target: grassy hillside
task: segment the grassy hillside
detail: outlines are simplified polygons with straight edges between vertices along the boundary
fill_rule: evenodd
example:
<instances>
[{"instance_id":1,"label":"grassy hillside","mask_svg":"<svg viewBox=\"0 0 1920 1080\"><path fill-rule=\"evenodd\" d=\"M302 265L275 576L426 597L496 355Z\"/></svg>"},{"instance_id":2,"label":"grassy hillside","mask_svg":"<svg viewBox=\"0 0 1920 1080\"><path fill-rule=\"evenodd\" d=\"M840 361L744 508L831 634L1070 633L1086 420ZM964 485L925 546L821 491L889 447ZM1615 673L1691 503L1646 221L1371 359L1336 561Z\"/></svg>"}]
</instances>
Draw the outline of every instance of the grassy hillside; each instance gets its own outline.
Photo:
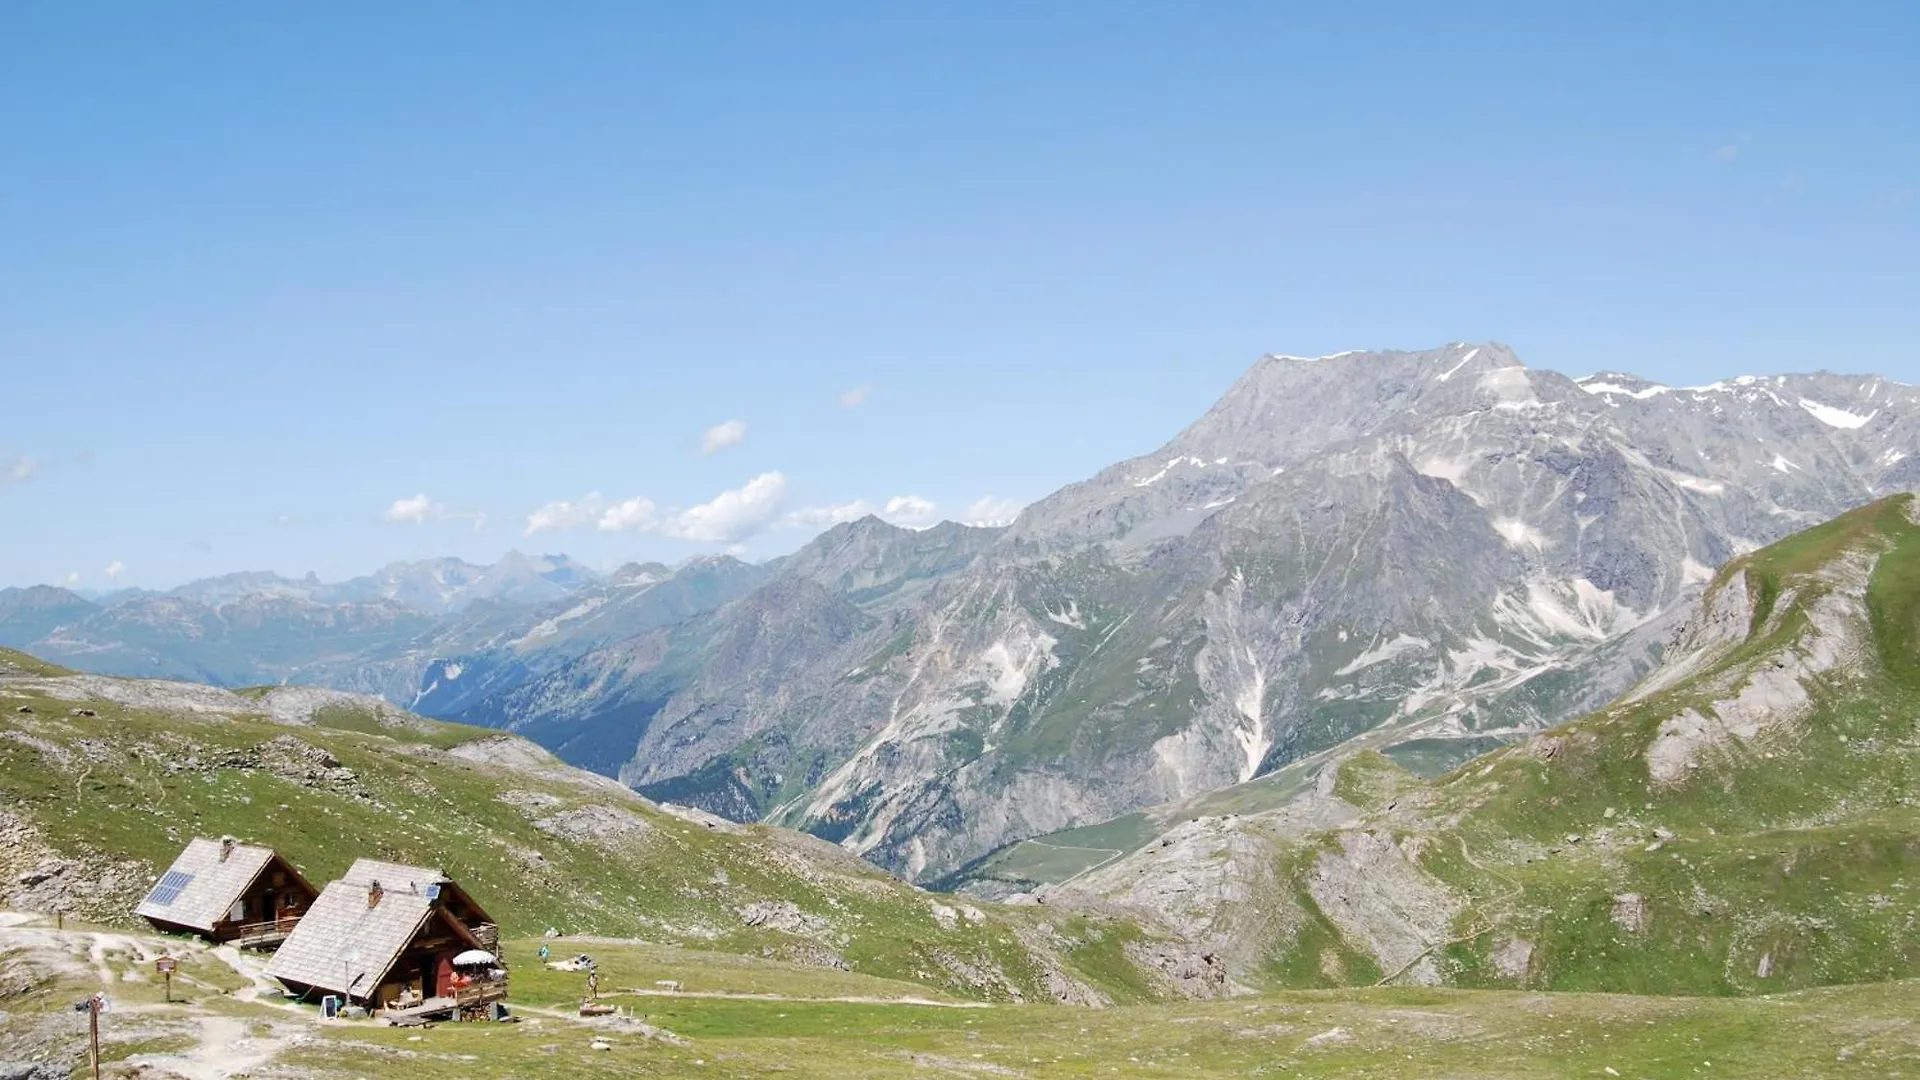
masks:
<instances>
[{"instance_id":1,"label":"grassy hillside","mask_svg":"<svg viewBox=\"0 0 1920 1080\"><path fill-rule=\"evenodd\" d=\"M959 901L908 887L823 842L791 832L668 812L607 780L566 767L532 744L495 732L427 721L363 700L279 690L235 694L203 687L74 676L10 652L0 659L0 905L128 925L130 908L190 836L227 834L278 848L318 884L363 855L443 867L495 915L507 935L535 935L551 925L568 934L631 938L912 981L948 994L992 1000L1136 1000L1166 992L1145 953L1152 944L1129 922Z\"/></svg>"},{"instance_id":2,"label":"grassy hillside","mask_svg":"<svg viewBox=\"0 0 1920 1080\"><path fill-rule=\"evenodd\" d=\"M893 1078L959 1076L1056 1078L1241 1076L1425 1078L1674 1077L1902 1077L1920 1070L1920 1002L1913 983L1867 988L1831 988L1759 998L1723 999L1394 988L1287 992L1213 1003L1136 1005L1096 1011L1012 1006L952 1007L907 985L775 962L597 943L604 999L625 1014L587 1023L572 1015L580 976L531 970L515 974L515 1025L447 1024L426 1030L385 1028L368 1021L314 1022L312 1009L290 1010L251 995L247 974L204 950L184 953L169 1006L151 977L150 956L161 943L144 936L0 927L0 1060L38 1058L83 1076L85 1024L69 1004L105 985L116 1007L101 1018L106 1076L296 1075L328 1080L404 1074L428 1080L633 1077Z\"/></svg>"},{"instance_id":3,"label":"grassy hillside","mask_svg":"<svg viewBox=\"0 0 1920 1080\"><path fill-rule=\"evenodd\" d=\"M1886 499L1733 562L1723 570L1653 676L1620 704L1426 780L1376 752L1352 756L1287 810L1191 822L1120 863L1084 878L1084 887L1134 901L1183 895L1176 885L1222 872L1209 858L1236 860L1228 876L1254 884L1251 895L1181 912L1240 951L1243 978L1287 985L1391 981L1621 992L1735 994L1920 976L1920 696L1920 530L1910 494Z\"/></svg>"}]
</instances>

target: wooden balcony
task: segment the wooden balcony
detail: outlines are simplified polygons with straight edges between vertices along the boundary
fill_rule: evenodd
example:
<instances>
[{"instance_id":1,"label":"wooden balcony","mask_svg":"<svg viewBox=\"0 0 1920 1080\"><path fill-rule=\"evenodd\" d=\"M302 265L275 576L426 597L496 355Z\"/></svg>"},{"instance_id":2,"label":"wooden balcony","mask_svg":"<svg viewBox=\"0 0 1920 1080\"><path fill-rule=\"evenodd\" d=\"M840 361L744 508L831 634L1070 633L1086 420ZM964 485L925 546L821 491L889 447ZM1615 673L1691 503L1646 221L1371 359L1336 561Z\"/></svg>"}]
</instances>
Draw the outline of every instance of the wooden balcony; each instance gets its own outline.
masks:
<instances>
[{"instance_id":1,"label":"wooden balcony","mask_svg":"<svg viewBox=\"0 0 1920 1080\"><path fill-rule=\"evenodd\" d=\"M241 948L254 949L276 947L284 941L299 921L301 912L270 921L239 924L226 923L221 927L223 938Z\"/></svg>"}]
</instances>

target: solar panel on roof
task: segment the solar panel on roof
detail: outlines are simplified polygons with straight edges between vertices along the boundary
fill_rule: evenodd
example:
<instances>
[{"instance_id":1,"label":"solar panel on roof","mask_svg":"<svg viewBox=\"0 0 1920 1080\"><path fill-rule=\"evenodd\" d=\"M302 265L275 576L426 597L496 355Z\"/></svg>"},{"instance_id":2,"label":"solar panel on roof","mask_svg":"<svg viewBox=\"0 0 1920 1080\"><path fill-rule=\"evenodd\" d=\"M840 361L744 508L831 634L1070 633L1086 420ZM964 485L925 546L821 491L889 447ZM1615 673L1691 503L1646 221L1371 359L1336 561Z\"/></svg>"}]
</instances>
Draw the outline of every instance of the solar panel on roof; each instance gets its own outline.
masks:
<instances>
[{"instance_id":1,"label":"solar panel on roof","mask_svg":"<svg viewBox=\"0 0 1920 1080\"><path fill-rule=\"evenodd\" d=\"M149 894L147 901L157 906L169 906L179 897L181 893L194 879L194 874L169 870L162 877Z\"/></svg>"}]
</instances>

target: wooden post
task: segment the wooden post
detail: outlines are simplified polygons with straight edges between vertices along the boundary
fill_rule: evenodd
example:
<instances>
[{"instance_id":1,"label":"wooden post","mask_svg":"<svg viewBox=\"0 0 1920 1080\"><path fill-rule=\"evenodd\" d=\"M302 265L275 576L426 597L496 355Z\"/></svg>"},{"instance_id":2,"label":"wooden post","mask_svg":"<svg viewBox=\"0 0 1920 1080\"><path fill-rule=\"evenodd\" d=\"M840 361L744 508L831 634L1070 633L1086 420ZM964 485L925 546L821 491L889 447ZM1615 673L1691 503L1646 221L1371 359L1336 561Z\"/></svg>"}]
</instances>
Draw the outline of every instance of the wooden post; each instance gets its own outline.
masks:
<instances>
[{"instance_id":1,"label":"wooden post","mask_svg":"<svg viewBox=\"0 0 1920 1080\"><path fill-rule=\"evenodd\" d=\"M97 995L89 1001L90 1041L90 1061L93 1080L101 1080L101 1067L99 1041L99 1017L101 998Z\"/></svg>"}]
</instances>

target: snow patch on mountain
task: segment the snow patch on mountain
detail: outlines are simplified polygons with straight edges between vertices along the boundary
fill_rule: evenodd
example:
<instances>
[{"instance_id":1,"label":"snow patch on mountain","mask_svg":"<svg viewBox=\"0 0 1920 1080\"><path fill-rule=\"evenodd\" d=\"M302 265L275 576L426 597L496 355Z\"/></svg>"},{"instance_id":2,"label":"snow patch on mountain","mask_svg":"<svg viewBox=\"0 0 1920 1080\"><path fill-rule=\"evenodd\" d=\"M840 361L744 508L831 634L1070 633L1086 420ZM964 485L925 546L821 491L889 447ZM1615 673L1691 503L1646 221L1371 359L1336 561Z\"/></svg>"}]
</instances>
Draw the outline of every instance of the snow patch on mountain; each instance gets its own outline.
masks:
<instances>
[{"instance_id":1,"label":"snow patch on mountain","mask_svg":"<svg viewBox=\"0 0 1920 1080\"><path fill-rule=\"evenodd\" d=\"M1798 404L1816 419L1832 427L1844 430L1851 430L1863 427L1878 415L1878 410L1862 416L1843 409L1802 398Z\"/></svg>"},{"instance_id":2,"label":"snow patch on mountain","mask_svg":"<svg viewBox=\"0 0 1920 1080\"><path fill-rule=\"evenodd\" d=\"M1652 384L1636 389L1610 382L1600 381L1580 381L1575 384L1588 393L1599 395L1615 395L1628 397L1637 400L1643 400L1671 392L1671 388L1664 385Z\"/></svg>"},{"instance_id":3,"label":"snow patch on mountain","mask_svg":"<svg viewBox=\"0 0 1920 1080\"><path fill-rule=\"evenodd\" d=\"M1430 649L1433 645L1428 639L1401 633L1389 641L1372 645L1369 649L1335 671L1336 676L1346 676L1372 666L1392 660L1403 654Z\"/></svg>"},{"instance_id":4,"label":"snow patch on mountain","mask_svg":"<svg viewBox=\"0 0 1920 1080\"><path fill-rule=\"evenodd\" d=\"M1479 354L1480 349L1476 347L1469 350L1464 357L1447 370L1436 377L1437 382L1446 382L1470 361Z\"/></svg>"},{"instance_id":5,"label":"snow patch on mountain","mask_svg":"<svg viewBox=\"0 0 1920 1080\"><path fill-rule=\"evenodd\" d=\"M1543 550L1551 544L1548 536L1537 528L1517 518L1495 518L1491 523L1493 527L1510 546L1519 549Z\"/></svg>"},{"instance_id":6,"label":"snow patch on mountain","mask_svg":"<svg viewBox=\"0 0 1920 1080\"><path fill-rule=\"evenodd\" d=\"M1086 625L1076 601L1069 600L1067 607L1064 611L1056 612L1050 609L1044 611L1047 619L1058 624L1077 629L1085 629Z\"/></svg>"}]
</instances>

